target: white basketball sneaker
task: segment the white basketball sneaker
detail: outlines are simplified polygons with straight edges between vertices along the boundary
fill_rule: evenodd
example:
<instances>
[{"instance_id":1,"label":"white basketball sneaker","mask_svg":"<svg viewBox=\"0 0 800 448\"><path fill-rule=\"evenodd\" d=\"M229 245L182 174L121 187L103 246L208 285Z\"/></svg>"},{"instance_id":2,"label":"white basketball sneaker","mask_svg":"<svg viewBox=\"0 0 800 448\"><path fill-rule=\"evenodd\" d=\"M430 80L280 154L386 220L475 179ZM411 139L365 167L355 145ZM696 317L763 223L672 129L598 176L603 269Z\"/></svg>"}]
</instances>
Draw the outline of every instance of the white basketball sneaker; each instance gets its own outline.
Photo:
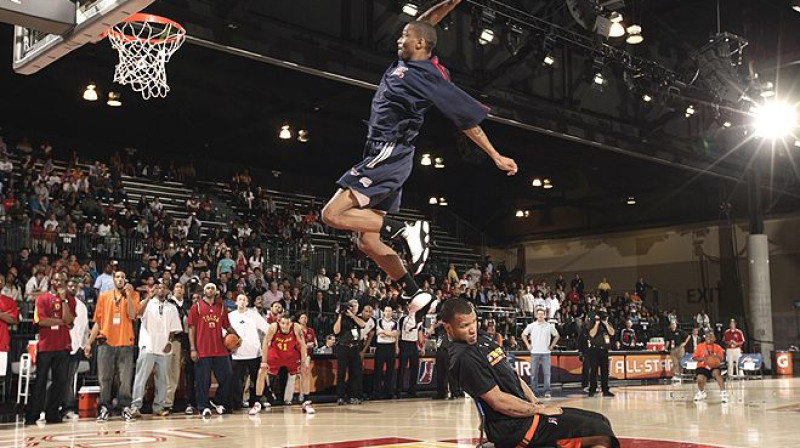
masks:
<instances>
[{"instance_id":1,"label":"white basketball sneaker","mask_svg":"<svg viewBox=\"0 0 800 448\"><path fill-rule=\"evenodd\" d=\"M248 414L252 416L254 415L258 415L260 412L262 408L262 406L260 402L255 402L255 403L248 412Z\"/></svg>"},{"instance_id":2,"label":"white basketball sneaker","mask_svg":"<svg viewBox=\"0 0 800 448\"><path fill-rule=\"evenodd\" d=\"M410 273L414 276L419 275L422 271L427 260L430 254L430 222L419 220L410 225L407 224L405 229L400 234L403 238L409 251L411 259L409 269Z\"/></svg>"},{"instance_id":3,"label":"white basketball sneaker","mask_svg":"<svg viewBox=\"0 0 800 448\"><path fill-rule=\"evenodd\" d=\"M430 309L433 302L433 297L430 293L419 290L411 297L408 306L409 325L412 325L417 322L422 322Z\"/></svg>"},{"instance_id":4,"label":"white basketball sneaker","mask_svg":"<svg viewBox=\"0 0 800 448\"><path fill-rule=\"evenodd\" d=\"M304 401L301 406L303 413L310 414L315 414L315 410L312 406L312 402L310 401Z\"/></svg>"},{"instance_id":5,"label":"white basketball sneaker","mask_svg":"<svg viewBox=\"0 0 800 448\"><path fill-rule=\"evenodd\" d=\"M724 390L720 392L721 400L722 404L730 402L729 401L728 392L725 390Z\"/></svg>"},{"instance_id":6,"label":"white basketball sneaker","mask_svg":"<svg viewBox=\"0 0 800 448\"><path fill-rule=\"evenodd\" d=\"M701 401L705 400L707 397L707 395L705 391L699 391L695 394L694 399L694 401L698 402Z\"/></svg>"}]
</instances>

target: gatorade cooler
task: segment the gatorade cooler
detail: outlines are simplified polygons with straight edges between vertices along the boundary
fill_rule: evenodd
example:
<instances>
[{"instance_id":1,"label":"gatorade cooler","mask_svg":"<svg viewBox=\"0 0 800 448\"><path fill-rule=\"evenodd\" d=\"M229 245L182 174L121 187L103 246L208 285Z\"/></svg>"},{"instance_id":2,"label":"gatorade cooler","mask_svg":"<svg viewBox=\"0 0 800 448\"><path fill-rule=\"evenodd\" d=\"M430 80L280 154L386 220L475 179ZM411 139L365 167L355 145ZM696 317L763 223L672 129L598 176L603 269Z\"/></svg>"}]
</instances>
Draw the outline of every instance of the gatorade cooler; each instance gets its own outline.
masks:
<instances>
[{"instance_id":1,"label":"gatorade cooler","mask_svg":"<svg viewBox=\"0 0 800 448\"><path fill-rule=\"evenodd\" d=\"M772 353L773 369L776 376L793 376L793 353L790 351L774 351Z\"/></svg>"},{"instance_id":2,"label":"gatorade cooler","mask_svg":"<svg viewBox=\"0 0 800 448\"><path fill-rule=\"evenodd\" d=\"M78 392L78 410L80 416L88 416L95 412L97 408L97 403L100 391L100 386L83 386Z\"/></svg>"}]
</instances>

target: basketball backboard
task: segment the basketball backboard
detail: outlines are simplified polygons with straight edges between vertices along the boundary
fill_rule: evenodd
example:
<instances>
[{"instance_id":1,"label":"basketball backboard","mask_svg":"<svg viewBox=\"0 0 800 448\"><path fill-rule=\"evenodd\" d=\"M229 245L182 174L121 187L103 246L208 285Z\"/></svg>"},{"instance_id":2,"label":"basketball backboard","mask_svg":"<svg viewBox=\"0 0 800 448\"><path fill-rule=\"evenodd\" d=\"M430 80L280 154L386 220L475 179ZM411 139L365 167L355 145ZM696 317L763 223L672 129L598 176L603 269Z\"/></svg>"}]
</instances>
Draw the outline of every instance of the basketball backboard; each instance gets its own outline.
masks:
<instances>
[{"instance_id":1,"label":"basketball backboard","mask_svg":"<svg viewBox=\"0 0 800 448\"><path fill-rule=\"evenodd\" d=\"M104 33L112 26L149 6L154 0L92 0L77 2L74 24L61 34L55 34L15 24L14 41L13 69L19 74L33 74L72 51L90 42L96 42L104 37ZM24 14L28 3L32 9L35 3L42 0L13 0L17 14ZM21 21L17 23L31 24L30 21Z\"/></svg>"}]
</instances>

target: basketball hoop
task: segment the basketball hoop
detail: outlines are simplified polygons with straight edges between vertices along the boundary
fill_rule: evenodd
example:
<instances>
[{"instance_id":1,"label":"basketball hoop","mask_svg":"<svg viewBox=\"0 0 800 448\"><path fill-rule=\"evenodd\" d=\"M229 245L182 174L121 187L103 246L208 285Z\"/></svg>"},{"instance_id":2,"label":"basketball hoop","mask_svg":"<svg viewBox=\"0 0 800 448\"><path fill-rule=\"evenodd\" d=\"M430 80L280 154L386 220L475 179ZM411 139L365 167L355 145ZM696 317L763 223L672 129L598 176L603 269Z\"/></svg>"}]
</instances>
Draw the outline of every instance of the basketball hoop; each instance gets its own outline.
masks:
<instances>
[{"instance_id":1,"label":"basketball hoop","mask_svg":"<svg viewBox=\"0 0 800 448\"><path fill-rule=\"evenodd\" d=\"M165 97L170 89L168 85L165 66L174 52L178 50L185 39L186 31L179 23L166 18L149 14L137 13L108 30L107 35L113 47L118 52L119 60L115 70L114 81L122 85L129 85L135 91L140 92L145 100L155 97Z\"/></svg>"}]
</instances>

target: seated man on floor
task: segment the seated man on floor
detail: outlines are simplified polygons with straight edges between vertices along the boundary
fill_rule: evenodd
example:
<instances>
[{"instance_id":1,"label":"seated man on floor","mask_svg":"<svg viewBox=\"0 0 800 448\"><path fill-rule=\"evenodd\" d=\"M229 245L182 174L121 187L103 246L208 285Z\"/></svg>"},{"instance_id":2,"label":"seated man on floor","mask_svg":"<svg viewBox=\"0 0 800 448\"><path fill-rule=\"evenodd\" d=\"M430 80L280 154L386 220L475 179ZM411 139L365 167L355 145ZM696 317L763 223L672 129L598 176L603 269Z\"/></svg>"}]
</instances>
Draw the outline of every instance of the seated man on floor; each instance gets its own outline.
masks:
<instances>
[{"instance_id":1,"label":"seated man on floor","mask_svg":"<svg viewBox=\"0 0 800 448\"><path fill-rule=\"evenodd\" d=\"M507 359L501 347L477 330L477 317L472 304L460 298L454 298L443 302L442 319L448 336L452 342L449 347L450 370L459 381L463 389L471 395L484 413L484 425L489 441L499 448L523 447L550 447L573 448L586 447L619 448L619 443L615 436L608 419L601 414L579 409L553 407L540 404L528 386L517 374Z\"/></svg>"}]
</instances>

